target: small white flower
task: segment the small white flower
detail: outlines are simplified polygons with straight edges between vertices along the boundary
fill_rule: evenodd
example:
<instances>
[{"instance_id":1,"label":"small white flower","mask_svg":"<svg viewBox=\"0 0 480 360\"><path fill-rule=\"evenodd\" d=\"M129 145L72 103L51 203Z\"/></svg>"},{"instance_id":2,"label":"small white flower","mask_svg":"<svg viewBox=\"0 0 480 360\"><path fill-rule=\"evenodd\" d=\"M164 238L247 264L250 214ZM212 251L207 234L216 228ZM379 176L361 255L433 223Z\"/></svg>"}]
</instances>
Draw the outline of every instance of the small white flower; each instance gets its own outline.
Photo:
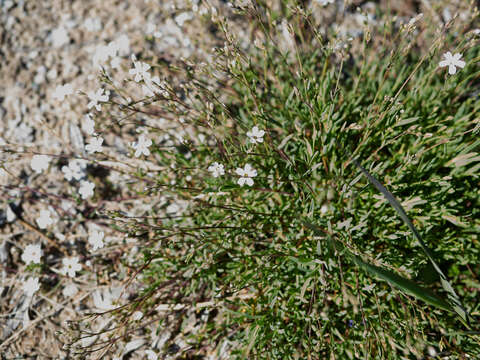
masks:
<instances>
[{"instance_id":1,"label":"small white flower","mask_svg":"<svg viewBox=\"0 0 480 360\"><path fill-rule=\"evenodd\" d=\"M248 136L250 142L254 144L257 143L262 143L263 141L263 136L265 135L265 131L263 130L258 130L260 129L256 126L254 126L251 131L247 132L247 136Z\"/></svg>"},{"instance_id":2,"label":"small white flower","mask_svg":"<svg viewBox=\"0 0 480 360\"><path fill-rule=\"evenodd\" d=\"M217 162L214 162L210 167L209 165L208 171L211 172L213 177L215 177L215 178L225 174L224 167L224 165Z\"/></svg>"},{"instance_id":3,"label":"small white flower","mask_svg":"<svg viewBox=\"0 0 480 360\"><path fill-rule=\"evenodd\" d=\"M101 106L98 102L105 102L109 100L109 96L108 92L104 93L105 91L102 87L95 92L91 91L87 93L87 95L90 101L87 105L88 109L90 109L93 107L95 107L97 111L101 111Z\"/></svg>"},{"instance_id":4,"label":"small white flower","mask_svg":"<svg viewBox=\"0 0 480 360\"><path fill-rule=\"evenodd\" d=\"M51 159L49 156L45 155L34 155L31 160L30 164L32 169L37 173L40 173L47 169Z\"/></svg>"},{"instance_id":5,"label":"small white flower","mask_svg":"<svg viewBox=\"0 0 480 360\"><path fill-rule=\"evenodd\" d=\"M73 88L71 84L65 84L63 85L58 85L52 95L52 97L55 99L59 99L57 100L62 101L66 98L65 97L74 93Z\"/></svg>"},{"instance_id":6,"label":"small white flower","mask_svg":"<svg viewBox=\"0 0 480 360\"><path fill-rule=\"evenodd\" d=\"M459 53L454 53L456 54L452 55L451 52L448 52L443 55L445 58L445 60L441 61L439 64L440 67L444 67L448 66L448 72L451 76L452 75L456 73L456 67L463 68L467 64L463 61L459 59L463 56Z\"/></svg>"},{"instance_id":7,"label":"small white flower","mask_svg":"<svg viewBox=\"0 0 480 360\"><path fill-rule=\"evenodd\" d=\"M315 0L319 3L321 4L319 5L326 6L329 4L332 4L336 1L334 0Z\"/></svg>"},{"instance_id":8,"label":"small white flower","mask_svg":"<svg viewBox=\"0 0 480 360\"><path fill-rule=\"evenodd\" d=\"M27 245L21 257L22 261L24 261L27 265L31 263L40 263L41 255L42 255L41 246L40 244L37 244L33 245Z\"/></svg>"},{"instance_id":9,"label":"small white flower","mask_svg":"<svg viewBox=\"0 0 480 360\"><path fill-rule=\"evenodd\" d=\"M95 132L95 123L90 114L86 114L83 122L82 123L82 129L85 133L89 135L93 135Z\"/></svg>"},{"instance_id":10,"label":"small white flower","mask_svg":"<svg viewBox=\"0 0 480 360\"><path fill-rule=\"evenodd\" d=\"M103 150L102 146L104 139L101 137L93 137L89 139L89 144L86 145L85 148L86 149L88 153L102 152Z\"/></svg>"},{"instance_id":11,"label":"small white flower","mask_svg":"<svg viewBox=\"0 0 480 360\"><path fill-rule=\"evenodd\" d=\"M51 214L49 210L42 210L41 209L39 218L36 219L36 221L40 229L46 229L48 226L53 224L54 222L55 221L51 218Z\"/></svg>"},{"instance_id":12,"label":"small white flower","mask_svg":"<svg viewBox=\"0 0 480 360\"><path fill-rule=\"evenodd\" d=\"M67 181L71 181L73 179L78 180L82 179L85 175L85 171L87 162L85 160L79 159L74 159L69 161L69 165L67 166L63 166L61 170L64 174L64 176Z\"/></svg>"},{"instance_id":13,"label":"small white flower","mask_svg":"<svg viewBox=\"0 0 480 360\"><path fill-rule=\"evenodd\" d=\"M39 279L35 277L35 278L30 277L25 283L24 282L23 289L25 293L28 297L32 297L34 293L40 289Z\"/></svg>"},{"instance_id":14,"label":"small white flower","mask_svg":"<svg viewBox=\"0 0 480 360\"><path fill-rule=\"evenodd\" d=\"M78 291L78 290L77 286L73 283L69 283L71 284L66 285L63 290L62 293L64 296L65 297L71 297L75 295Z\"/></svg>"},{"instance_id":15,"label":"small white flower","mask_svg":"<svg viewBox=\"0 0 480 360\"><path fill-rule=\"evenodd\" d=\"M135 157L139 157L142 153L146 156L150 156L150 150L148 149L152 144L152 140L151 140L147 138L143 134L139 136L138 143L134 142L130 144L136 151L135 153Z\"/></svg>"},{"instance_id":16,"label":"small white flower","mask_svg":"<svg viewBox=\"0 0 480 360\"><path fill-rule=\"evenodd\" d=\"M236 171L237 175L241 176L240 177L237 182L241 187L245 184L249 185L247 186L252 186L254 182L253 181L252 177L258 176L257 175L257 171L248 164L245 164L244 169L240 168L237 168Z\"/></svg>"},{"instance_id":17,"label":"small white flower","mask_svg":"<svg viewBox=\"0 0 480 360\"><path fill-rule=\"evenodd\" d=\"M148 72L149 68L150 70L150 65L146 63L138 61L136 61L136 59L135 55L132 55L132 60L134 64L134 68L130 69L129 72L130 75L135 75L134 82L139 82L143 79L148 79L150 78L150 74Z\"/></svg>"},{"instance_id":18,"label":"small white flower","mask_svg":"<svg viewBox=\"0 0 480 360\"><path fill-rule=\"evenodd\" d=\"M77 257L71 257L69 258L64 258L62 259L63 267L60 271L60 273L66 276L67 275L72 278L76 276L76 272L80 271L82 267L80 263L79 262L79 258Z\"/></svg>"},{"instance_id":19,"label":"small white flower","mask_svg":"<svg viewBox=\"0 0 480 360\"><path fill-rule=\"evenodd\" d=\"M103 248L104 246L103 237L104 239L104 232L102 231L93 231L89 236L88 241L92 246L93 247L92 250L95 251L100 248Z\"/></svg>"},{"instance_id":20,"label":"small white flower","mask_svg":"<svg viewBox=\"0 0 480 360\"><path fill-rule=\"evenodd\" d=\"M94 192L95 184L89 181L81 181L80 184L79 193L84 200L92 196L93 196Z\"/></svg>"}]
</instances>

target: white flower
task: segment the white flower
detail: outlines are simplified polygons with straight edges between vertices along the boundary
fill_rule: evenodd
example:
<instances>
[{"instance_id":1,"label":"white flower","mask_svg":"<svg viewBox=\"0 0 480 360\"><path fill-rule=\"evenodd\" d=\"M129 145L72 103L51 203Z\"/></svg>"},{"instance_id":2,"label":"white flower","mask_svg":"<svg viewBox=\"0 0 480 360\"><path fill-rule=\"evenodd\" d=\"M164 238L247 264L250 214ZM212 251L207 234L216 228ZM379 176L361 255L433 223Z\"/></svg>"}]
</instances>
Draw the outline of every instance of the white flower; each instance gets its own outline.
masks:
<instances>
[{"instance_id":1,"label":"white flower","mask_svg":"<svg viewBox=\"0 0 480 360\"><path fill-rule=\"evenodd\" d=\"M150 74L148 72L149 68L150 70L150 65L143 62L137 61L135 55L132 55L132 60L134 64L134 68L130 69L129 72L130 75L135 75L134 82L139 82L143 79L148 79L150 78Z\"/></svg>"},{"instance_id":2,"label":"white flower","mask_svg":"<svg viewBox=\"0 0 480 360\"><path fill-rule=\"evenodd\" d=\"M62 259L63 267L60 271L60 273L66 276L67 275L72 278L76 276L76 272L80 271L82 267L80 263L79 262L79 258L77 257L71 257L69 258L64 258Z\"/></svg>"},{"instance_id":3,"label":"white flower","mask_svg":"<svg viewBox=\"0 0 480 360\"><path fill-rule=\"evenodd\" d=\"M33 245L27 245L21 257L22 261L24 261L27 265L31 263L40 263L41 255L42 255L41 246L40 244L37 244Z\"/></svg>"},{"instance_id":4,"label":"white flower","mask_svg":"<svg viewBox=\"0 0 480 360\"><path fill-rule=\"evenodd\" d=\"M253 181L252 177L258 176L257 175L257 171L248 164L245 164L244 169L240 168L236 168L236 172L240 177L237 182L240 186L242 186L246 183L248 186L252 186L254 182Z\"/></svg>"},{"instance_id":5,"label":"white flower","mask_svg":"<svg viewBox=\"0 0 480 360\"><path fill-rule=\"evenodd\" d=\"M103 237L104 239L104 232L102 231L94 231L89 235L88 242L92 245L93 249L91 250L95 251L100 248L103 248L104 246Z\"/></svg>"},{"instance_id":6,"label":"white flower","mask_svg":"<svg viewBox=\"0 0 480 360\"><path fill-rule=\"evenodd\" d=\"M45 155L34 155L31 160L30 164L32 169L37 173L40 173L47 169L51 159L49 156Z\"/></svg>"},{"instance_id":7,"label":"white flower","mask_svg":"<svg viewBox=\"0 0 480 360\"><path fill-rule=\"evenodd\" d=\"M452 75L456 73L456 67L464 68L464 67L466 63L459 59L463 56L459 53L457 53L453 55L452 56L451 52L448 52L444 54L445 60L441 61L439 64L440 67L444 67L448 66L448 72L451 76Z\"/></svg>"},{"instance_id":8,"label":"white flower","mask_svg":"<svg viewBox=\"0 0 480 360\"><path fill-rule=\"evenodd\" d=\"M87 93L87 95L90 101L87 105L88 109L90 109L93 107L95 107L97 111L101 111L101 106L98 102L105 102L109 100L109 94L108 92L104 93L105 91L102 87L95 92L91 91Z\"/></svg>"},{"instance_id":9,"label":"white flower","mask_svg":"<svg viewBox=\"0 0 480 360\"><path fill-rule=\"evenodd\" d=\"M248 136L250 142L254 144L257 143L262 143L263 141L263 137L265 133L265 131L263 130L258 130L260 129L256 126L254 126L251 131L247 132L247 136Z\"/></svg>"},{"instance_id":10,"label":"white flower","mask_svg":"<svg viewBox=\"0 0 480 360\"><path fill-rule=\"evenodd\" d=\"M25 283L24 282L23 289L25 293L28 297L32 297L34 293L40 289L39 280L38 278L34 278L30 277Z\"/></svg>"},{"instance_id":11,"label":"white flower","mask_svg":"<svg viewBox=\"0 0 480 360\"><path fill-rule=\"evenodd\" d=\"M61 170L64 174L64 176L67 181L71 181L73 179L78 180L82 179L85 175L85 170L87 162L85 160L79 159L74 159L69 161L69 165L67 166L63 166Z\"/></svg>"},{"instance_id":12,"label":"white flower","mask_svg":"<svg viewBox=\"0 0 480 360\"><path fill-rule=\"evenodd\" d=\"M95 188L95 184L89 181L81 181L80 184L79 193L84 200L92 196L93 196L94 192L93 189Z\"/></svg>"},{"instance_id":13,"label":"white flower","mask_svg":"<svg viewBox=\"0 0 480 360\"><path fill-rule=\"evenodd\" d=\"M142 153L146 156L150 156L150 150L147 148L152 145L152 141L151 140L147 138L143 134L139 136L138 143L134 142L130 144L136 151L135 153L135 157L139 157Z\"/></svg>"},{"instance_id":14,"label":"white flower","mask_svg":"<svg viewBox=\"0 0 480 360\"><path fill-rule=\"evenodd\" d=\"M41 230L42 229L46 229L48 226L53 224L54 222L55 221L51 218L51 214L49 210L41 210L40 213L40 217L36 219L36 221Z\"/></svg>"},{"instance_id":15,"label":"white flower","mask_svg":"<svg viewBox=\"0 0 480 360\"><path fill-rule=\"evenodd\" d=\"M145 350L145 352L147 356L147 360L156 360L158 359L158 355L153 351L148 349L149 350Z\"/></svg>"},{"instance_id":16,"label":"white flower","mask_svg":"<svg viewBox=\"0 0 480 360\"><path fill-rule=\"evenodd\" d=\"M334 0L315 0L319 3L321 4L319 5L326 6L329 4L332 4L336 1Z\"/></svg>"},{"instance_id":17,"label":"white flower","mask_svg":"<svg viewBox=\"0 0 480 360\"><path fill-rule=\"evenodd\" d=\"M82 123L82 129L85 133L89 135L93 135L95 131L95 123L90 114L86 114L83 122Z\"/></svg>"},{"instance_id":18,"label":"white flower","mask_svg":"<svg viewBox=\"0 0 480 360\"><path fill-rule=\"evenodd\" d=\"M224 167L224 165L217 162L214 162L208 169L209 172L211 172L213 177L215 177L215 178L225 174Z\"/></svg>"},{"instance_id":19,"label":"white flower","mask_svg":"<svg viewBox=\"0 0 480 360\"><path fill-rule=\"evenodd\" d=\"M104 139L101 137L93 137L89 139L89 144L86 145L85 148L86 149L88 153L102 152L103 150L102 146Z\"/></svg>"},{"instance_id":20,"label":"white flower","mask_svg":"<svg viewBox=\"0 0 480 360\"><path fill-rule=\"evenodd\" d=\"M71 84L65 84L63 85L58 85L52 95L52 97L55 99L59 99L57 100L62 101L64 100L66 96L73 94L73 88Z\"/></svg>"},{"instance_id":21,"label":"white flower","mask_svg":"<svg viewBox=\"0 0 480 360\"><path fill-rule=\"evenodd\" d=\"M71 297L75 295L78 291L78 290L77 286L73 283L69 283L71 284L66 285L63 290L62 293L64 296L65 297Z\"/></svg>"}]
</instances>

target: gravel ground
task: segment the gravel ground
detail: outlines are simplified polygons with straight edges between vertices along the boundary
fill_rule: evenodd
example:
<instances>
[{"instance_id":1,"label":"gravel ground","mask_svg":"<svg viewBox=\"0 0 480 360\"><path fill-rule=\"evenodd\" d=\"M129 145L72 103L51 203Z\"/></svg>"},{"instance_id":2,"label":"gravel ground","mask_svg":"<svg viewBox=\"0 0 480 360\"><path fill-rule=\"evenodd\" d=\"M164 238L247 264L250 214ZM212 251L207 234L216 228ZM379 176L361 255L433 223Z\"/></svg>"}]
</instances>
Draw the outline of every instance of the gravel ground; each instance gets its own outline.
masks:
<instances>
[{"instance_id":1,"label":"gravel ground","mask_svg":"<svg viewBox=\"0 0 480 360\"><path fill-rule=\"evenodd\" d=\"M90 219L92 212L119 210L130 216L143 216L151 206L170 205L171 211L180 211L183 205L164 197L150 198L148 204L135 196L135 189L142 186L114 169L125 168L125 163L157 171L161 169L153 161L128 158L128 144L136 139L134 126L121 134L103 132L105 154L113 160L101 162L111 170L92 163L80 171L79 177L88 175L95 185L95 196L85 201L76 202L81 185L76 179L68 180L64 169L72 158L92 158L84 152L90 133L85 115L89 112L86 93L99 88L99 64L103 65L117 84L141 95L141 90L123 82L132 66L131 56L174 63L182 58L208 62L212 60L212 47L224 45L222 41L208 26L212 8L204 2L160 1L133 0L129 1L64 1L60 0L28 1L0 1L0 57L0 148L16 150L16 153L0 152L0 162L5 166L0 171L0 262L1 266L0 307L0 351L2 358L9 359L27 356L40 359L69 358L70 353L62 348L64 337L57 332L66 328L67 321L81 318L93 310L104 311L112 308L111 299L118 297L125 301L138 290L135 283L122 290L133 270L122 265L119 260L134 261L139 251L138 239L128 238L112 229L107 221L100 217ZM194 354L189 352L186 337L204 326L210 313L187 309L185 325L180 329L174 326L175 313L170 315L158 335L154 324L147 325L127 340L118 342L103 358L153 358L172 359L187 355L208 359L228 358L229 344L222 343L216 348L206 346ZM377 21L350 9L345 14L342 6L326 8L311 4L315 21L325 29L336 27L346 38L361 35L363 21ZM29 276L22 255L28 245L41 244L43 270L40 280L41 289L31 297L26 296L22 288ZM254 36L248 24L237 20L224 1L209 3L231 18L234 31L247 47L252 45ZM173 141L180 135L173 119L145 116L145 124L163 128ZM83 271L74 277L61 275L62 259L78 255ZM430 1L424 1L424 8L417 8L414 1L406 1L396 12L407 19L419 11L429 11ZM52 158L45 169L36 172L31 163L34 154L48 154ZM88 238L103 231L105 247L93 252ZM97 330L112 325L113 320L105 316L92 321L92 327ZM51 215L51 222L44 230L38 220L47 208ZM63 99L56 86L70 84L73 91ZM366 14L374 12L376 4L369 2L358 2ZM83 345L91 345L101 338L86 338ZM282 46L291 46L287 31ZM131 187L119 186L129 180ZM171 79L180 84L184 79Z\"/></svg>"}]
</instances>

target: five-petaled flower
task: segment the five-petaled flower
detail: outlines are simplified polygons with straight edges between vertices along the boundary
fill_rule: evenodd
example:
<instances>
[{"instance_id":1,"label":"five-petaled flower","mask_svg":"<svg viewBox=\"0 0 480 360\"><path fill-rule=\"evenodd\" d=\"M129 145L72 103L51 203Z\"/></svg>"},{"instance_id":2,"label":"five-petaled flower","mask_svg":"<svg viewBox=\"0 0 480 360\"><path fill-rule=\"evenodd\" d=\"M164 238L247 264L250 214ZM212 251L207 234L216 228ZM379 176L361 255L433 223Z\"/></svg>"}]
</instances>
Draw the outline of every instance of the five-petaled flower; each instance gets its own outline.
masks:
<instances>
[{"instance_id":1,"label":"five-petaled flower","mask_svg":"<svg viewBox=\"0 0 480 360\"><path fill-rule=\"evenodd\" d=\"M46 229L48 226L53 224L54 222L55 221L51 218L51 214L49 210L42 210L41 209L39 218L36 219L36 221L40 229Z\"/></svg>"},{"instance_id":2,"label":"five-petaled flower","mask_svg":"<svg viewBox=\"0 0 480 360\"><path fill-rule=\"evenodd\" d=\"M89 139L89 144L86 145L85 148L86 149L88 153L101 152L103 151L102 145L104 140L102 137L93 137Z\"/></svg>"},{"instance_id":3,"label":"five-petaled flower","mask_svg":"<svg viewBox=\"0 0 480 360\"><path fill-rule=\"evenodd\" d=\"M24 283L23 288L23 289L25 293L28 297L32 297L34 293L40 289L39 280L37 277L33 278L31 277Z\"/></svg>"},{"instance_id":4,"label":"five-petaled flower","mask_svg":"<svg viewBox=\"0 0 480 360\"><path fill-rule=\"evenodd\" d=\"M439 64L440 67L444 67L448 66L448 72L451 76L452 75L456 73L456 67L463 68L467 64L463 61L459 59L463 56L459 53L454 53L456 54L452 55L451 52L448 52L443 55L445 58L445 60L441 61Z\"/></svg>"},{"instance_id":5,"label":"five-petaled flower","mask_svg":"<svg viewBox=\"0 0 480 360\"><path fill-rule=\"evenodd\" d=\"M47 169L51 159L49 156L45 155L34 155L31 160L30 164L32 169L37 173L40 173Z\"/></svg>"},{"instance_id":6,"label":"five-petaled flower","mask_svg":"<svg viewBox=\"0 0 480 360\"><path fill-rule=\"evenodd\" d=\"M88 241L92 246L92 250L95 251L100 248L103 248L104 246L103 237L104 239L104 232L102 231L93 231L89 236Z\"/></svg>"},{"instance_id":7,"label":"five-petaled flower","mask_svg":"<svg viewBox=\"0 0 480 360\"><path fill-rule=\"evenodd\" d=\"M237 168L236 171L237 175L241 176L240 177L237 182L241 187L245 184L249 185L247 186L252 186L254 182L252 178L256 176L257 176L257 171L253 168L252 168L250 164L247 163L242 170L242 168Z\"/></svg>"},{"instance_id":8,"label":"five-petaled flower","mask_svg":"<svg viewBox=\"0 0 480 360\"><path fill-rule=\"evenodd\" d=\"M40 260L42 253L40 244L36 244L34 245L27 245L21 257L22 261L24 261L27 265L31 263L40 263Z\"/></svg>"},{"instance_id":9,"label":"five-petaled flower","mask_svg":"<svg viewBox=\"0 0 480 360\"><path fill-rule=\"evenodd\" d=\"M214 162L210 167L209 165L208 171L211 172L213 177L215 177L215 178L225 174L224 167L224 165L217 162Z\"/></svg>"},{"instance_id":10,"label":"five-petaled flower","mask_svg":"<svg viewBox=\"0 0 480 360\"><path fill-rule=\"evenodd\" d=\"M88 92L87 95L90 101L87 105L88 109L90 109L93 107L95 107L97 111L101 111L101 106L98 102L105 102L109 100L109 94L107 93L104 94L105 89L101 88L96 91L96 92L92 91Z\"/></svg>"},{"instance_id":11,"label":"five-petaled flower","mask_svg":"<svg viewBox=\"0 0 480 360\"><path fill-rule=\"evenodd\" d=\"M132 60L134 64L134 68L130 69L129 72L130 75L135 75L134 81L139 83L142 79L146 81L150 80L150 75L148 72L149 68L150 70L150 65L146 63L138 61L136 59L135 55L132 55Z\"/></svg>"},{"instance_id":12,"label":"five-petaled flower","mask_svg":"<svg viewBox=\"0 0 480 360\"><path fill-rule=\"evenodd\" d=\"M79 262L79 258L77 257L71 257L69 258L64 258L62 259L63 267L60 271L60 273L66 276L67 275L72 278L75 277L76 273L77 272L81 270L81 265Z\"/></svg>"},{"instance_id":13,"label":"five-petaled flower","mask_svg":"<svg viewBox=\"0 0 480 360\"><path fill-rule=\"evenodd\" d=\"M257 143L262 143L263 141L263 136L265 135L265 131L264 130L260 130L257 126L255 126L250 130L252 131L247 132L247 136L248 136L250 142L254 144Z\"/></svg>"},{"instance_id":14,"label":"five-petaled flower","mask_svg":"<svg viewBox=\"0 0 480 360\"><path fill-rule=\"evenodd\" d=\"M95 185L93 182L87 181L83 181L83 179L80 183L79 193L84 200L92 196L93 196L94 192Z\"/></svg>"},{"instance_id":15,"label":"five-petaled flower","mask_svg":"<svg viewBox=\"0 0 480 360\"><path fill-rule=\"evenodd\" d=\"M144 134L139 135L138 143L134 142L130 144L136 151L135 153L135 157L139 157L142 153L146 156L150 156L150 150L148 149L152 144L152 140L148 139Z\"/></svg>"}]
</instances>

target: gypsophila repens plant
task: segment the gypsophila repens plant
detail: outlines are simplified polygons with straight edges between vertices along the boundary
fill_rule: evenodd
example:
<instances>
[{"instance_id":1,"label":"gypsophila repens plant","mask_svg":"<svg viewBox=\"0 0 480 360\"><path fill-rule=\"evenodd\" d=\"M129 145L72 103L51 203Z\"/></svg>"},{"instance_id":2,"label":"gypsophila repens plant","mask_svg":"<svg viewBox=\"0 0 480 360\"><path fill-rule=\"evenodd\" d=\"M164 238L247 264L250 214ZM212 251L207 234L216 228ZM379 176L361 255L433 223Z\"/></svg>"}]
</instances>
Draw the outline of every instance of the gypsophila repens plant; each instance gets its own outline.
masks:
<instances>
[{"instance_id":1,"label":"gypsophila repens plant","mask_svg":"<svg viewBox=\"0 0 480 360\"><path fill-rule=\"evenodd\" d=\"M80 214L84 222L91 222L83 241L90 254L82 257L70 247L60 246L53 229L60 220L54 207L39 208L34 229L65 256L48 270L62 276L66 299L78 293L74 280L96 262L106 262L110 271L122 271L121 286L95 290L92 296L94 307L90 316L69 325L64 346L75 354L102 358L112 352L118 340L127 341L122 356L146 344L133 336L153 323L158 333L170 325L178 332L192 328L189 308L206 321L188 336L189 356L207 346L228 351L228 359L406 359L448 356L455 358L479 358L479 208L480 132L478 11L471 2L465 15L442 21L427 12L407 19L391 14L358 12L362 27L353 35L332 27L322 28L313 14L339 5L339 1L280 2L274 6L244 0L228 9L247 24L252 37L246 41L235 31L221 9L204 7L201 17L222 40L210 51L209 63L194 59L164 60L149 49L117 59L118 45L105 45L105 59L123 63L124 81L115 80L115 72L103 63L98 88L78 92L68 84L59 85L52 95L61 102L75 94L84 97L89 114L82 121L81 149L71 158L37 153L31 157L30 169L39 175L56 165L74 191L62 200L87 205ZM22 285L28 299L40 290L39 277L48 268L41 244L30 244L21 257L32 275ZM103 198L142 201L145 205L140 213L106 208ZM123 237L122 245L116 254L106 232L111 230ZM171 352L168 335L161 349L146 353L151 358ZM112 142L112 132L129 138L123 145ZM122 186L128 189L129 197L111 197ZM116 181L105 179L105 170L117 173ZM136 257L125 259L122 254L134 247Z\"/></svg>"}]
</instances>

